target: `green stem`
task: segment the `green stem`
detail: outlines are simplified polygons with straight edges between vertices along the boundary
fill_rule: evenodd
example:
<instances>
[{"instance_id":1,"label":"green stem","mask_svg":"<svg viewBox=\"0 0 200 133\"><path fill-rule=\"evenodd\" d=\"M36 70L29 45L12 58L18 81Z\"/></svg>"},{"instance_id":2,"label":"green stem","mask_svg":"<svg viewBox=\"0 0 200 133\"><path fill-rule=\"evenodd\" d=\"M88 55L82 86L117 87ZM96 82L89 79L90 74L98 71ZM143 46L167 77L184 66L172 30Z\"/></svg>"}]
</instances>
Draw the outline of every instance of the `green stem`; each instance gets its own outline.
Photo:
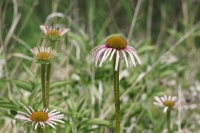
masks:
<instances>
[{"instance_id":1,"label":"green stem","mask_svg":"<svg viewBox=\"0 0 200 133\"><path fill-rule=\"evenodd\" d=\"M43 133L42 130L41 126L38 126L37 129L37 133Z\"/></svg>"},{"instance_id":2,"label":"green stem","mask_svg":"<svg viewBox=\"0 0 200 133\"><path fill-rule=\"evenodd\" d=\"M118 68L115 72L116 55L117 54L114 54L113 61L113 71L114 87L114 91L115 107L115 133L120 133L120 106L119 91L119 66Z\"/></svg>"},{"instance_id":3,"label":"green stem","mask_svg":"<svg viewBox=\"0 0 200 133\"><path fill-rule=\"evenodd\" d=\"M171 110L169 108L167 111L167 123L168 133L171 133L170 126L170 116Z\"/></svg>"},{"instance_id":4,"label":"green stem","mask_svg":"<svg viewBox=\"0 0 200 133\"><path fill-rule=\"evenodd\" d=\"M42 97L43 105L44 109L46 106L46 102L44 101L46 101L45 94L45 78L46 68L45 70L46 64L41 64L41 77L42 91Z\"/></svg>"},{"instance_id":5,"label":"green stem","mask_svg":"<svg viewBox=\"0 0 200 133\"><path fill-rule=\"evenodd\" d=\"M44 133L48 133L48 126L45 126Z\"/></svg>"},{"instance_id":6,"label":"green stem","mask_svg":"<svg viewBox=\"0 0 200 133\"><path fill-rule=\"evenodd\" d=\"M45 91L46 95L45 93L46 101L45 106L46 104L45 108L48 108L49 106L49 94L50 80L50 76L51 68L51 64L50 62L47 66L47 70L46 79L46 93Z\"/></svg>"},{"instance_id":7,"label":"green stem","mask_svg":"<svg viewBox=\"0 0 200 133\"><path fill-rule=\"evenodd\" d=\"M50 43L51 47L51 49L55 49L55 44L56 42L55 41L51 41L51 45Z\"/></svg>"}]
</instances>

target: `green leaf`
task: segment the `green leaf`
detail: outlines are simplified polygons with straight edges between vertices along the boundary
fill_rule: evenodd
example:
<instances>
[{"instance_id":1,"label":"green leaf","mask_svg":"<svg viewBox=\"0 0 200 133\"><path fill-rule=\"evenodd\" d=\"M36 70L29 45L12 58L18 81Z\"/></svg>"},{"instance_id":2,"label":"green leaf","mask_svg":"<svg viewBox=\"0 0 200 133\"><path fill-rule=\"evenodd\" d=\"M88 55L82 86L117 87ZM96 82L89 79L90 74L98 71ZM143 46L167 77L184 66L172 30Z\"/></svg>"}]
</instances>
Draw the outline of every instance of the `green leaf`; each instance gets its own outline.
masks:
<instances>
[{"instance_id":1,"label":"green leaf","mask_svg":"<svg viewBox=\"0 0 200 133\"><path fill-rule=\"evenodd\" d=\"M30 92L32 91L32 85L31 87L30 83L24 81L16 80L12 80L8 81L11 82L15 84L17 86L21 88Z\"/></svg>"},{"instance_id":2,"label":"green leaf","mask_svg":"<svg viewBox=\"0 0 200 133\"><path fill-rule=\"evenodd\" d=\"M28 74L33 78L35 77L35 75L24 63L23 66Z\"/></svg>"},{"instance_id":3,"label":"green leaf","mask_svg":"<svg viewBox=\"0 0 200 133\"><path fill-rule=\"evenodd\" d=\"M63 88L53 89L51 87L50 94L51 95L62 93L65 88L61 87Z\"/></svg>"},{"instance_id":4,"label":"green leaf","mask_svg":"<svg viewBox=\"0 0 200 133\"><path fill-rule=\"evenodd\" d=\"M167 70L163 71L160 75L160 77L164 77L169 75L173 75L171 74L175 73L174 70Z\"/></svg>"},{"instance_id":5,"label":"green leaf","mask_svg":"<svg viewBox=\"0 0 200 133\"><path fill-rule=\"evenodd\" d=\"M80 112L83 108L84 102L85 104L85 99L82 99L78 105L77 110L77 112Z\"/></svg>"},{"instance_id":6,"label":"green leaf","mask_svg":"<svg viewBox=\"0 0 200 133\"><path fill-rule=\"evenodd\" d=\"M50 89L55 88L56 88L67 85L69 82L67 81L60 81L58 82L53 83L50 85Z\"/></svg>"},{"instance_id":7,"label":"green leaf","mask_svg":"<svg viewBox=\"0 0 200 133\"><path fill-rule=\"evenodd\" d=\"M155 46L146 45L146 46L141 47L137 52L141 54L142 53L148 52L154 50L155 48Z\"/></svg>"},{"instance_id":8,"label":"green leaf","mask_svg":"<svg viewBox=\"0 0 200 133\"><path fill-rule=\"evenodd\" d=\"M63 113L67 114L68 116L72 114L68 111L68 110L57 106L51 105L50 106L51 108L56 109L62 112Z\"/></svg>"},{"instance_id":9,"label":"green leaf","mask_svg":"<svg viewBox=\"0 0 200 133\"><path fill-rule=\"evenodd\" d=\"M106 120L104 120L97 118L93 118L95 119L91 119L87 121L86 125L102 125L106 126L113 127L113 124L110 122Z\"/></svg>"}]
</instances>

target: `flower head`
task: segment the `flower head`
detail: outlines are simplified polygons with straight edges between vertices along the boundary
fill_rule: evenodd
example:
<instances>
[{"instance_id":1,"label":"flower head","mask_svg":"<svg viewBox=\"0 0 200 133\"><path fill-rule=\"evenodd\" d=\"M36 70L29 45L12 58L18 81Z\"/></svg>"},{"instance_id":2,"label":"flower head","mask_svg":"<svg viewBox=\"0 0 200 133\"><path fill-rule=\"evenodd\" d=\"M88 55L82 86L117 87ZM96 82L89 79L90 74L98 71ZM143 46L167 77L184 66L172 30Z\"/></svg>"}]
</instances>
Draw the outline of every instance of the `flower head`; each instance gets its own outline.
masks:
<instances>
[{"instance_id":1,"label":"flower head","mask_svg":"<svg viewBox=\"0 0 200 133\"><path fill-rule=\"evenodd\" d=\"M53 60L52 59L53 54L54 56L55 50L51 50L51 48L50 47L46 48L42 46L38 48L36 47L31 50L31 51L36 57L38 61L38 62L43 63L49 63Z\"/></svg>"},{"instance_id":2,"label":"flower head","mask_svg":"<svg viewBox=\"0 0 200 133\"><path fill-rule=\"evenodd\" d=\"M47 40L48 38L49 40L54 42L60 40L63 35L70 30L67 28L54 28L42 25L40 25L40 28L46 36Z\"/></svg>"},{"instance_id":3,"label":"flower head","mask_svg":"<svg viewBox=\"0 0 200 133\"><path fill-rule=\"evenodd\" d=\"M105 44L101 45L96 47L91 51L93 56L95 60L95 66L97 66L99 60L99 63L100 61L99 67L101 67L103 62L107 59L110 54L110 62L112 59L114 54L116 54L115 71L118 69L118 66L120 58L125 59L126 64L127 68L129 64L126 53L127 54L129 55L134 66L136 66L136 63L134 57L136 58L139 64L141 64L141 62L137 54L136 50L132 47L127 45L127 42L121 37L117 36L113 36L108 39L107 40Z\"/></svg>"},{"instance_id":4,"label":"flower head","mask_svg":"<svg viewBox=\"0 0 200 133\"><path fill-rule=\"evenodd\" d=\"M166 113L168 109L171 109L176 108L180 105L182 104L182 99L181 99L176 102L175 101L177 97L175 96L169 96L163 95L165 96L158 98L160 97L156 96L153 98L157 101L155 102L154 103L154 104L159 106L164 107L164 113Z\"/></svg>"},{"instance_id":5,"label":"flower head","mask_svg":"<svg viewBox=\"0 0 200 133\"><path fill-rule=\"evenodd\" d=\"M34 127L34 129L37 129L38 126L44 126L48 125L54 128L56 127L54 126L58 124L56 122L64 123L65 122L59 119L65 118L63 114L60 114L60 112L55 110L55 109L49 112L48 113L48 109L46 109L35 111L34 111L30 106L28 110L28 108L24 106L27 111L27 113L19 111L18 110L18 114L15 117L15 119L18 119L26 121L23 123L31 123Z\"/></svg>"}]
</instances>

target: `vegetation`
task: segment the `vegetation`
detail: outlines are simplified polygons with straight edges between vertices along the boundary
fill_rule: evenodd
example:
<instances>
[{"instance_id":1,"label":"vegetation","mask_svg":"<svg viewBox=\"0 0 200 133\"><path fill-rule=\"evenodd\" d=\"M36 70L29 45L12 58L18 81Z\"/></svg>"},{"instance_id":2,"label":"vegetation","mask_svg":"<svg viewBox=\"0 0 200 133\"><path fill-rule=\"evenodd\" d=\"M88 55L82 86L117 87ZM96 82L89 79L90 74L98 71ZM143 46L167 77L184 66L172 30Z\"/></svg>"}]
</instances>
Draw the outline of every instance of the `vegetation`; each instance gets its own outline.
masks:
<instances>
[{"instance_id":1,"label":"vegetation","mask_svg":"<svg viewBox=\"0 0 200 133\"><path fill-rule=\"evenodd\" d=\"M171 128L172 132L177 132L181 129L185 132L200 132L199 125L200 71L200 47L199 43L200 39L200 18L199 14L200 8L199 0L170 0L166 1L146 0L113 0L107 1L87 0L54 0L50 1L34 0L0 0L0 79L0 132L5 133L17 133L22 132L31 133L36 131L32 127L14 118L18 111L25 111L24 106L32 106L35 110L42 109L40 75L40 65L33 60L35 56L29 51L34 47L47 44L48 43L44 38L39 26L44 24L51 26L66 27L70 29L59 43L56 44L56 52L54 60L52 64L52 71L50 91L50 109L56 109L65 115L65 124L59 124L55 130L49 128L49 132L64 133L110 133L114 132L114 121L115 119L112 71L112 62L106 61L101 68L96 68L90 52L94 47L104 44L108 37L115 35L119 35L126 39L129 45L135 48L142 64L136 67L130 66L127 69L123 60L120 64L120 75L121 125L122 133L158 133L166 131L167 124L166 115L161 108L154 105L154 96L172 95L184 99L183 105L178 109L171 113Z\"/></svg>"}]
</instances>

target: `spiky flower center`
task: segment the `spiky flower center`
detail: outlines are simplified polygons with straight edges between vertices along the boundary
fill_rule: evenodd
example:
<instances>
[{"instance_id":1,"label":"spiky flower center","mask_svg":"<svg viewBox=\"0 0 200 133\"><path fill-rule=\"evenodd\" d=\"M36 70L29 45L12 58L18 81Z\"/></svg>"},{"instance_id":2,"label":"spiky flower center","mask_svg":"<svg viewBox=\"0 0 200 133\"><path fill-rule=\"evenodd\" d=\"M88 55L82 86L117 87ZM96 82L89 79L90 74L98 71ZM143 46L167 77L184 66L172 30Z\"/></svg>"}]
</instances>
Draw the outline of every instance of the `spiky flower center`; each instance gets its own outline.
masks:
<instances>
[{"instance_id":1,"label":"spiky flower center","mask_svg":"<svg viewBox=\"0 0 200 133\"><path fill-rule=\"evenodd\" d=\"M46 52L39 52L36 56L38 60L42 61L46 61L50 59L51 55L50 53Z\"/></svg>"},{"instance_id":2,"label":"spiky flower center","mask_svg":"<svg viewBox=\"0 0 200 133\"><path fill-rule=\"evenodd\" d=\"M175 104L174 102L170 101L166 101L162 103L165 104L163 105L170 107L168 108L173 108Z\"/></svg>"},{"instance_id":3,"label":"spiky flower center","mask_svg":"<svg viewBox=\"0 0 200 133\"><path fill-rule=\"evenodd\" d=\"M48 114L42 111L36 111L38 112L34 112L30 117L31 120L35 122L46 122L44 121L48 120L49 116L48 118Z\"/></svg>"},{"instance_id":4,"label":"spiky flower center","mask_svg":"<svg viewBox=\"0 0 200 133\"><path fill-rule=\"evenodd\" d=\"M123 49L125 49L127 47L127 43L122 37L116 36L112 36L114 37L109 37L111 38L107 39L106 44L107 47L113 48L118 50Z\"/></svg>"},{"instance_id":5,"label":"spiky flower center","mask_svg":"<svg viewBox=\"0 0 200 133\"><path fill-rule=\"evenodd\" d=\"M48 36L61 37L61 35L59 31L57 30L48 30L46 34Z\"/></svg>"}]
</instances>

